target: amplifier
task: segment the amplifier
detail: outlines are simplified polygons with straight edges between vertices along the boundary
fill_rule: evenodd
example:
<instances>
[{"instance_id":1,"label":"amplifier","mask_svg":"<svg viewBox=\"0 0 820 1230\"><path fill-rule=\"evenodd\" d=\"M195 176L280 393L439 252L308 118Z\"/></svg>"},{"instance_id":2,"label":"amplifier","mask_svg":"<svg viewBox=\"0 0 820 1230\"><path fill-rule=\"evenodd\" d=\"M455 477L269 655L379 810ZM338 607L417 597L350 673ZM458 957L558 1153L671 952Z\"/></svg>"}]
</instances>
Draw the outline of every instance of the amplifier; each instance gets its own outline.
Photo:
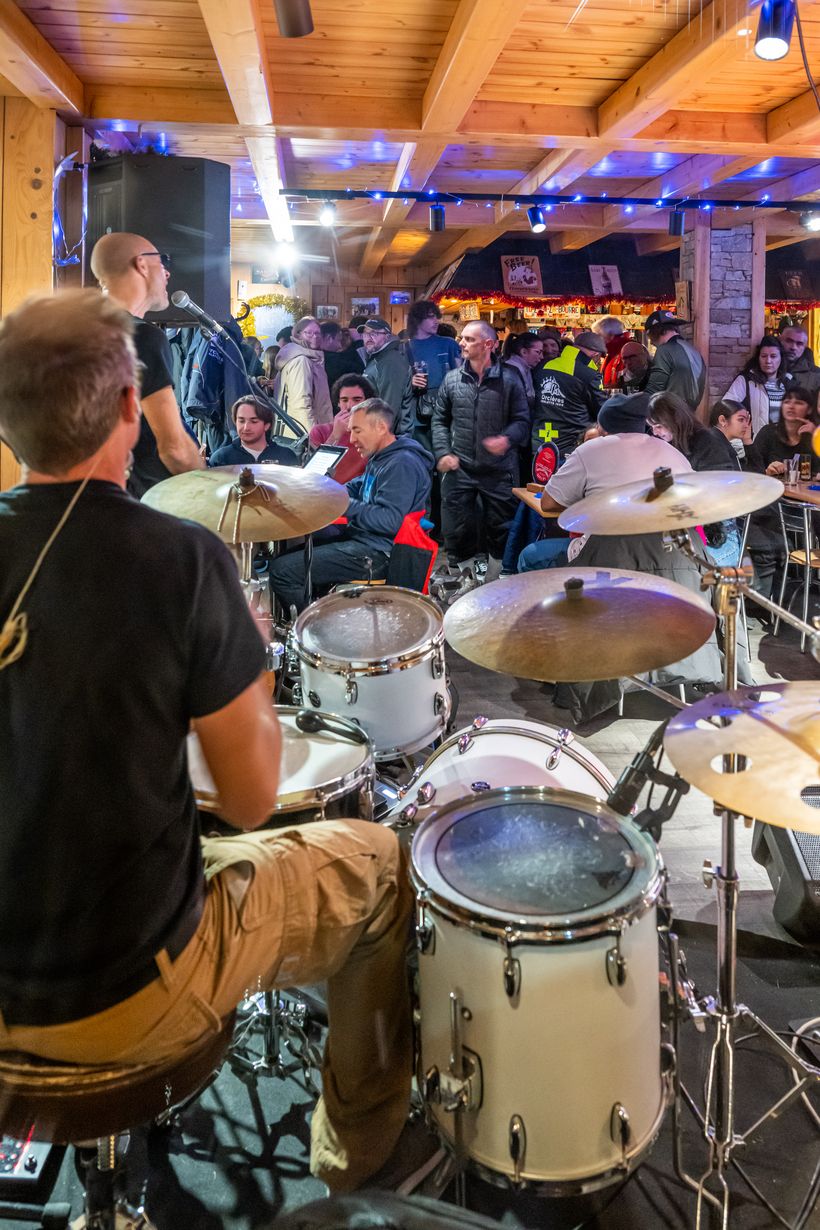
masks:
<instances>
[{"instance_id":1,"label":"amplifier","mask_svg":"<svg viewBox=\"0 0 820 1230\"><path fill-rule=\"evenodd\" d=\"M756 822L754 826L751 852L756 861L766 869L775 893L773 916L784 928L797 938L812 945L820 945L820 836L802 831L794 831ZM811 806L820 808L820 787L810 787L803 791L803 800Z\"/></svg>"}]
</instances>

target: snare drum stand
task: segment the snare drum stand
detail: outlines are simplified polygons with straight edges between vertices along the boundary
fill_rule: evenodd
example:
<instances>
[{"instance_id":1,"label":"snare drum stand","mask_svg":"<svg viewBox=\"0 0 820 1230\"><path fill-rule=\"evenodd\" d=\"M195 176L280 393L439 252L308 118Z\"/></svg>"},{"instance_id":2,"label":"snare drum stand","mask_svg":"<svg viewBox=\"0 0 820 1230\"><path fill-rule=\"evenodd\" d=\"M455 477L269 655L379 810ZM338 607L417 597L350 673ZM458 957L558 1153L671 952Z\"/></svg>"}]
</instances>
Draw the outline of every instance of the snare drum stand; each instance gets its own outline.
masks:
<instances>
[{"instance_id":1,"label":"snare drum stand","mask_svg":"<svg viewBox=\"0 0 820 1230\"><path fill-rule=\"evenodd\" d=\"M820 1082L820 1069L801 1060L773 1030L736 998L737 920L739 885L736 863L735 822L738 814L715 805L722 822L721 863L715 870L708 862L704 869L704 883L717 892L717 996L704 998L698 1008L716 1023L716 1036L711 1050L704 1111L702 1115L690 1094L677 1082L676 1122L680 1121L681 1095L702 1126L709 1151L708 1167L699 1179L692 1178L680 1165L679 1176L697 1191L696 1230L702 1230L705 1203L719 1210L719 1230L729 1230L730 1196L726 1173L730 1163L739 1169L733 1156L768 1119L775 1118L812 1085ZM767 1110L743 1133L735 1133L735 1049L737 1032L741 1023L764 1037L794 1074L794 1086ZM716 595L716 610L724 619L724 691L737 688L736 639L739 602L747 595L811 636L816 652L818 630L807 626L747 586L753 570L747 565L710 569L694 552L687 532L676 531L672 541L694 559L703 575L702 588L713 587ZM738 772L740 756L734 753L723 757L723 772ZM753 1186L753 1192L783 1224L789 1225ZM717 1187L716 1195L707 1188L712 1179ZM790 1230L802 1230L802 1212L798 1223ZM673 967L673 976L678 983L679 970ZM811 1213L811 1204L804 1209L806 1217ZM675 986L676 1005L680 1002Z\"/></svg>"}]
</instances>

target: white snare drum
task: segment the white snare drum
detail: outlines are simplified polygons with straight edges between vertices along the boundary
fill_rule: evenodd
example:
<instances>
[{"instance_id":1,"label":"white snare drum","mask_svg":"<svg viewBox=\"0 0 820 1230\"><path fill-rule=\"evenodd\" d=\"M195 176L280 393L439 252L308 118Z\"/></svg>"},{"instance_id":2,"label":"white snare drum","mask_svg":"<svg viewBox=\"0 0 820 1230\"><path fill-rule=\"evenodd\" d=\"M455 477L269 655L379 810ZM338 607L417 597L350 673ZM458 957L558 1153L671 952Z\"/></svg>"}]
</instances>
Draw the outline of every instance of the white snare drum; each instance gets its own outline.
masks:
<instances>
[{"instance_id":1,"label":"white snare drum","mask_svg":"<svg viewBox=\"0 0 820 1230\"><path fill-rule=\"evenodd\" d=\"M548 1194L579 1194L621 1179L640 1161L658 1134L671 1082L661 1072L659 969L656 904L662 888L662 867L653 841L598 800L565 791L513 788L446 805L422 822L413 842L411 872L418 899L420 1026L419 1086L444 1141L462 1149L472 1167L494 1182L530 1184Z\"/></svg>"},{"instance_id":2,"label":"white snare drum","mask_svg":"<svg viewBox=\"0 0 820 1230\"><path fill-rule=\"evenodd\" d=\"M424 595L397 587L349 587L320 598L299 616L293 628L293 646L300 663L302 703L356 720L372 739L377 760L385 760L423 748L443 733L449 718L450 705L445 676L443 618L436 604Z\"/></svg>"},{"instance_id":3,"label":"white snare drum","mask_svg":"<svg viewBox=\"0 0 820 1230\"><path fill-rule=\"evenodd\" d=\"M399 801L383 822L400 831L421 822L431 810L458 799L494 788L512 786L536 786L563 789L604 799L615 784L615 779L603 763L576 742L571 731L535 721L516 719L490 719L478 716L471 726L455 733L431 754L413 783L401 791Z\"/></svg>"},{"instance_id":4,"label":"white snare drum","mask_svg":"<svg viewBox=\"0 0 820 1230\"><path fill-rule=\"evenodd\" d=\"M277 706L276 711L282 731L282 752L279 793L276 806L265 827L269 828L333 818L372 819L374 771L372 748L357 725L331 714L320 714L334 729L305 733L296 726L296 717L300 710L291 706ZM198 810L220 817L220 800L196 735L191 733L188 737L188 766Z\"/></svg>"}]
</instances>

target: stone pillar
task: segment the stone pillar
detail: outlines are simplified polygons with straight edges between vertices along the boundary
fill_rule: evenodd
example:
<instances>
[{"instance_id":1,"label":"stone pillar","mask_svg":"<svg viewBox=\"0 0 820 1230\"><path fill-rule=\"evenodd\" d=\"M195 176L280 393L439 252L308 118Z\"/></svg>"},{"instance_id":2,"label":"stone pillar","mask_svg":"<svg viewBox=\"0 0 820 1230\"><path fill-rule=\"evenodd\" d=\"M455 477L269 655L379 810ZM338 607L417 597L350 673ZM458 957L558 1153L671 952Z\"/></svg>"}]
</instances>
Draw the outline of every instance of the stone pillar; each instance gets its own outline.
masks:
<instances>
[{"instance_id":1,"label":"stone pillar","mask_svg":"<svg viewBox=\"0 0 820 1230\"><path fill-rule=\"evenodd\" d=\"M722 396L762 336L765 274L765 233L762 220L728 229L710 229L711 215L698 212L695 216L695 224L687 229L681 247L681 279L690 282L693 328L684 332L698 345L708 364L707 402L711 402Z\"/></svg>"}]
</instances>

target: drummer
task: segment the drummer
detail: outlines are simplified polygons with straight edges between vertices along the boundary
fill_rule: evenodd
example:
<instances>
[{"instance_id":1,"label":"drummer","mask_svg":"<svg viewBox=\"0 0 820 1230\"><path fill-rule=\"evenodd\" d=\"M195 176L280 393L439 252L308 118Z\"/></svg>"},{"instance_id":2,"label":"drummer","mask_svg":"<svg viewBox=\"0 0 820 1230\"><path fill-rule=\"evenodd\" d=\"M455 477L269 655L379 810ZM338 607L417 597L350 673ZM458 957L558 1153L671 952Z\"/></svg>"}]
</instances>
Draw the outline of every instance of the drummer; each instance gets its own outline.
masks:
<instances>
[{"instance_id":1,"label":"drummer","mask_svg":"<svg viewBox=\"0 0 820 1230\"><path fill-rule=\"evenodd\" d=\"M331 1027L321 1098L313 1114L311 1169L334 1190L351 1190L373 1175L393 1150L407 1118L411 1069L411 1035L405 959L410 890L395 835L381 826L346 820L257 833L277 799L281 734L263 682L264 646L245 603L230 552L209 531L138 504L125 491L125 471L141 425L133 322L128 313L94 290L74 290L30 299L0 323L0 432L23 464L23 483L0 497L0 796L3 800L0 868L0 1048L71 1063L155 1063L173 1057L218 1028L249 989L327 980ZM186 734L193 724L226 815L241 833L199 843L195 805L185 759Z\"/></svg>"}]
</instances>

